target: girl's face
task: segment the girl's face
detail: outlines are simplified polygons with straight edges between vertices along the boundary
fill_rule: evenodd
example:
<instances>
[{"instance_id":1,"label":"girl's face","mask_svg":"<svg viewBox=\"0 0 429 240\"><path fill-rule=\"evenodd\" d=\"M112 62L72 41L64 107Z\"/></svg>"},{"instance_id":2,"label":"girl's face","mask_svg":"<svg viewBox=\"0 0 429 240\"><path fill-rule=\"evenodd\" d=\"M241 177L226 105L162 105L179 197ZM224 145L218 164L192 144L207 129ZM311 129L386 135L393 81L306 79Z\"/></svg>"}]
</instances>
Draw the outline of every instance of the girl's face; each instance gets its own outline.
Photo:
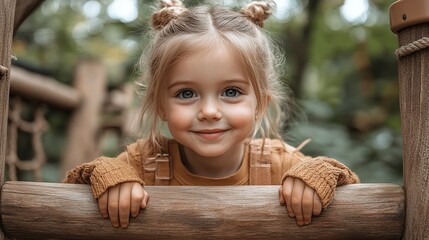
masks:
<instances>
[{"instance_id":1,"label":"girl's face","mask_svg":"<svg viewBox=\"0 0 429 240\"><path fill-rule=\"evenodd\" d=\"M164 99L164 114L163 118L167 121L169 129L173 137L186 148L203 157L220 157L237 156L237 151L242 151L242 145L246 138L250 137L254 127L257 103L254 91L249 80L240 67L240 62L234 52L225 47L214 47L204 51L200 51L190 55L176 64L168 78L166 93Z\"/></svg>"}]
</instances>

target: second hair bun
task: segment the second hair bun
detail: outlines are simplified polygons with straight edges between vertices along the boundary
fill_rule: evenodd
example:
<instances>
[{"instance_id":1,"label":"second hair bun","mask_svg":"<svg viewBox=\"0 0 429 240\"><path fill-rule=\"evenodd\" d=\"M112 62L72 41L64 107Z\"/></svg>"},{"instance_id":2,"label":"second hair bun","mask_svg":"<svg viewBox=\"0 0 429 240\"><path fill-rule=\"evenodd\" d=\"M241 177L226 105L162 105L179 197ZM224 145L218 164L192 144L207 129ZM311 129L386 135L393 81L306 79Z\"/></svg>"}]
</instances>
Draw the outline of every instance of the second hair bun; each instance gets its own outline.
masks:
<instances>
[{"instance_id":1,"label":"second hair bun","mask_svg":"<svg viewBox=\"0 0 429 240\"><path fill-rule=\"evenodd\" d=\"M180 14L186 10L181 1L179 0L161 0L160 3L161 9L157 11L152 14L152 27L157 30L161 29L174 19L176 19Z\"/></svg>"},{"instance_id":2,"label":"second hair bun","mask_svg":"<svg viewBox=\"0 0 429 240\"><path fill-rule=\"evenodd\" d=\"M273 1L255 1L242 8L240 12L245 15L258 26L263 27L264 23L264 22L273 12L276 6L275 2Z\"/></svg>"}]
</instances>

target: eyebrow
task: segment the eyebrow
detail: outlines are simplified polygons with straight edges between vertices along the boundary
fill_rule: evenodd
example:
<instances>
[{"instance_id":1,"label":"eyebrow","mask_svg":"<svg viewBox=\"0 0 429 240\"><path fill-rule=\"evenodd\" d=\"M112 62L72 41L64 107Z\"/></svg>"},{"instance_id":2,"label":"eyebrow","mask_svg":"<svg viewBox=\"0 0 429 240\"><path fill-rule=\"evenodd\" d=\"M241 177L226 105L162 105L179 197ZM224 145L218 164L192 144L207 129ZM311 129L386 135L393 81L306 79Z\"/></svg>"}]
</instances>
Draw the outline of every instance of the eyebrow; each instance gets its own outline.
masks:
<instances>
[{"instance_id":1,"label":"eyebrow","mask_svg":"<svg viewBox=\"0 0 429 240\"><path fill-rule=\"evenodd\" d=\"M194 82L190 80L179 80L177 81L176 81L169 85L167 89L170 89L178 85L190 85Z\"/></svg>"},{"instance_id":2,"label":"eyebrow","mask_svg":"<svg viewBox=\"0 0 429 240\"><path fill-rule=\"evenodd\" d=\"M225 80L225 82L234 83L240 83L248 85L250 85L250 81L245 79L238 78L236 79L229 79Z\"/></svg>"},{"instance_id":3,"label":"eyebrow","mask_svg":"<svg viewBox=\"0 0 429 240\"><path fill-rule=\"evenodd\" d=\"M231 79L227 79L223 81L230 84L233 83L242 83L240 84L250 85L250 81L245 79L237 78L233 78ZM193 81L189 80L178 80L169 85L167 89L170 89L178 85L192 85L193 83Z\"/></svg>"}]
</instances>

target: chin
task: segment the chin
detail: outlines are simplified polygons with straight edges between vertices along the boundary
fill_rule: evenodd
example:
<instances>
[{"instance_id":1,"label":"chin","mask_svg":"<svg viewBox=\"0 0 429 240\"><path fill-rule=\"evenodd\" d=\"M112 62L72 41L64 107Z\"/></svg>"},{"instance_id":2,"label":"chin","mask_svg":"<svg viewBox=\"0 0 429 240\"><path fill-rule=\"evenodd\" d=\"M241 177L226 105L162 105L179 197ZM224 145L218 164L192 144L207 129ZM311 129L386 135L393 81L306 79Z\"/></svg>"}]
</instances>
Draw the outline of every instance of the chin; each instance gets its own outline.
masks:
<instances>
[{"instance_id":1,"label":"chin","mask_svg":"<svg viewBox=\"0 0 429 240\"><path fill-rule=\"evenodd\" d=\"M213 149L209 149L205 148L207 149L192 149L194 152L203 157L210 158L218 157L226 153L224 152L226 151L217 150Z\"/></svg>"},{"instance_id":2,"label":"chin","mask_svg":"<svg viewBox=\"0 0 429 240\"><path fill-rule=\"evenodd\" d=\"M206 158L212 158L217 157L222 155L222 153L218 152L213 152L201 151L197 151L199 152L195 152L199 155Z\"/></svg>"}]
</instances>

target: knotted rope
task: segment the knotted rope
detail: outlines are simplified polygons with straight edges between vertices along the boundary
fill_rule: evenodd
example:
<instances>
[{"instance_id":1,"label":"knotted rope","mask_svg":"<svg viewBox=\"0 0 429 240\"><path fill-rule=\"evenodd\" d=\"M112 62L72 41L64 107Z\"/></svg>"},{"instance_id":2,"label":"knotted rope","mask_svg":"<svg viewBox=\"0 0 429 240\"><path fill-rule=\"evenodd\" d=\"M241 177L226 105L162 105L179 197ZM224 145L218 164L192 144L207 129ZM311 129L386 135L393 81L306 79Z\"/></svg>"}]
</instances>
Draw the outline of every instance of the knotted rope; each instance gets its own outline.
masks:
<instances>
[{"instance_id":1,"label":"knotted rope","mask_svg":"<svg viewBox=\"0 0 429 240\"><path fill-rule=\"evenodd\" d=\"M429 47L429 37L424 37L420 39L419 39L401 47L396 50L395 53L396 54L398 58L402 58L417 51L424 49L428 47Z\"/></svg>"},{"instance_id":2,"label":"knotted rope","mask_svg":"<svg viewBox=\"0 0 429 240\"><path fill-rule=\"evenodd\" d=\"M45 107L41 105L37 107L34 113L34 120L31 122L27 121L22 118L22 113L25 108L24 104L19 96L14 98L10 99L9 113L8 118L9 122L8 127L8 135L7 139L8 153L6 157L6 161L9 177L8 179L14 181L18 180L18 176L17 174L18 170L25 171L32 171L34 181L43 181L42 167L46 160L46 156L42 140L42 136L49 126L44 116L45 112ZM31 159L23 160L18 156L18 133L19 131L31 134L31 138L33 151L33 156Z\"/></svg>"}]
</instances>

